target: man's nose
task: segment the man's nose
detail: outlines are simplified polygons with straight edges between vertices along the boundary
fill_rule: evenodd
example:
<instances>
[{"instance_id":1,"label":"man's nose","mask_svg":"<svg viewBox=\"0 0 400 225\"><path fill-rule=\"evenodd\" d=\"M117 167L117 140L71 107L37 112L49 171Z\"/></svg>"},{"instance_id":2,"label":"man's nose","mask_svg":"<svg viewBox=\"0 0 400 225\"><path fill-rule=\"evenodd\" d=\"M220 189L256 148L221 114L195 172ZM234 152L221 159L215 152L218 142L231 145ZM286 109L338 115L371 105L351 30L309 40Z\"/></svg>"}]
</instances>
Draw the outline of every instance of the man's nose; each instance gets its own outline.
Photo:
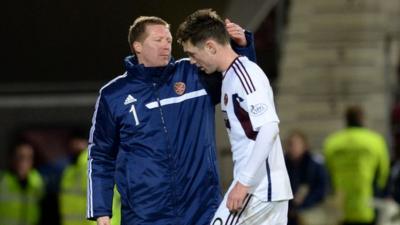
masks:
<instances>
[{"instance_id":1,"label":"man's nose","mask_svg":"<svg viewBox=\"0 0 400 225\"><path fill-rule=\"evenodd\" d=\"M164 41L163 47L166 49L171 49L172 48L172 44L170 42L166 41Z\"/></svg>"}]
</instances>

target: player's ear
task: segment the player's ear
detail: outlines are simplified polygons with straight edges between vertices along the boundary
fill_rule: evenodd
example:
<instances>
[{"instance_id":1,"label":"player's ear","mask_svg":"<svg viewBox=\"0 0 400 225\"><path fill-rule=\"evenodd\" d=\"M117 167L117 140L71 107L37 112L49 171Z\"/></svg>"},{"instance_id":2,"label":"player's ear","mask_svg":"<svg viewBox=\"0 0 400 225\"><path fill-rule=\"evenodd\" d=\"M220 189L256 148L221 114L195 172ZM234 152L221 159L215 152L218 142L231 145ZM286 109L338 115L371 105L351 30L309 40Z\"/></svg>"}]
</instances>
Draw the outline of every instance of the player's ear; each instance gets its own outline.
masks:
<instances>
[{"instance_id":1,"label":"player's ear","mask_svg":"<svg viewBox=\"0 0 400 225\"><path fill-rule=\"evenodd\" d=\"M142 49L142 44L140 42L136 41L134 43L133 41L132 47L136 54L137 53L141 53Z\"/></svg>"},{"instance_id":2,"label":"player's ear","mask_svg":"<svg viewBox=\"0 0 400 225\"><path fill-rule=\"evenodd\" d=\"M206 51L213 55L215 54L217 49L216 47L217 47L215 42L211 40L207 40L209 41L206 41L205 46Z\"/></svg>"}]
</instances>

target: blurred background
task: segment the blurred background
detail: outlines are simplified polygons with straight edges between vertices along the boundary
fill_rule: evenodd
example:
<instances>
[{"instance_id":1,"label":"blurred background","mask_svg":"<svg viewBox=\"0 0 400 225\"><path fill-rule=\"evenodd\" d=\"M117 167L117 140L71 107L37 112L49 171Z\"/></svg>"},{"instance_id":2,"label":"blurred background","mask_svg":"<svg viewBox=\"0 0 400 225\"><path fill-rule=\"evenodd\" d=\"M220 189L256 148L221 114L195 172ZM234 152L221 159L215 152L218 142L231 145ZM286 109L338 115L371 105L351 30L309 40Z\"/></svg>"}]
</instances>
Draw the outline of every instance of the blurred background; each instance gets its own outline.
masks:
<instances>
[{"instance_id":1,"label":"blurred background","mask_svg":"<svg viewBox=\"0 0 400 225\"><path fill-rule=\"evenodd\" d=\"M365 126L380 133L385 139L392 169L400 157L400 0L340 0L332 1L310 0L215 0L172 0L168 1L152 0L88 1L64 0L55 1L43 0L29 1L25 0L5 1L0 9L2 45L1 52L0 100L0 169L6 169L10 161L10 155L17 141L23 139L36 148L34 164L43 177L45 190L42 206L57 210L57 199L62 173L71 160L71 139L77 135L85 139L88 135L96 98L100 87L116 76L124 73L123 58L130 54L127 38L128 28L135 18L141 15L153 15L161 17L171 24L171 32L174 36L177 27L186 16L199 8L211 8L255 34L255 43L258 63L266 73L274 90L277 111L280 119L281 138L285 139L293 129L300 129L308 137L308 147L314 155L322 155L324 141L329 134L345 127L344 112L349 105L360 105L365 111ZM217 107L218 146L221 175L224 190L231 181L232 166L229 146L221 116ZM60 223L57 214L38 223L56 225ZM180 47L174 42L172 55L176 58L184 57ZM315 219L314 224L328 224ZM388 221L380 224L392 224Z\"/></svg>"}]
</instances>

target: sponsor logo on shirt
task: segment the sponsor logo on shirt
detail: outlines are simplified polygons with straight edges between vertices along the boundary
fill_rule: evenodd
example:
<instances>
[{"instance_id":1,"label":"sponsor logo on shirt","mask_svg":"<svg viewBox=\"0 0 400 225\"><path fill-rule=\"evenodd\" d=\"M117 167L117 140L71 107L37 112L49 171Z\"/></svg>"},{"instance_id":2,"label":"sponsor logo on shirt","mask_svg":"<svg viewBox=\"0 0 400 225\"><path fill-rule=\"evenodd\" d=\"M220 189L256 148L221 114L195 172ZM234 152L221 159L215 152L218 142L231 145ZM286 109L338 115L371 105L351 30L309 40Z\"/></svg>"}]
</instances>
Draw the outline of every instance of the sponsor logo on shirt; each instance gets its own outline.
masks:
<instances>
[{"instance_id":1,"label":"sponsor logo on shirt","mask_svg":"<svg viewBox=\"0 0 400 225\"><path fill-rule=\"evenodd\" d=\"M186 87L185 83L181 82L176 82L174 86L174 89L177 95L182 95L185 91Z\"/></svg>"},{"instance_id":2,"label":"sponsor logo on shirt","mask_svg":"<svg viewBox=\"0 0 400 225\"><path fill-rule=\"evenodd\" d=\"M267 107L268 108L266 104L258 103L260 104L251 105L250 108L251 106L250 113L254 116L259 116L263 114L267 111Z\"/></svg>"}]
</instances>

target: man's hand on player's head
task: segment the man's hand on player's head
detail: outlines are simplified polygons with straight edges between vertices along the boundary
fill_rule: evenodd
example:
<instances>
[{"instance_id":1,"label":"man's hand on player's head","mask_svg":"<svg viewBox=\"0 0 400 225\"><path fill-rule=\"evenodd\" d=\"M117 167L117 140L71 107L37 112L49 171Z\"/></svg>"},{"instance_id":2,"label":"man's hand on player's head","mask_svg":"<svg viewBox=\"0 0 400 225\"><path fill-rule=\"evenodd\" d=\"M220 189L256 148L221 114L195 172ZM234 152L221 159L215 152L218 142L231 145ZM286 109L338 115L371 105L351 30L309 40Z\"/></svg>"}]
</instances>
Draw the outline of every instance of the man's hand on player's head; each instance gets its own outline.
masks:
<instances>
[{"instance_id":1,"label":"man's hand on player's head","mask_svg":"<svg viewBox=\"0 0 400 225\"><path fill-rule=\"evenodd\" d=\"M236 24L232 22L228 19L225 19L225 23L226 29L228 33L233 41L240 46L244 47L247 46L247 42L245 34L245 30L237 24Z\"/></svg>"}]
</instances>

